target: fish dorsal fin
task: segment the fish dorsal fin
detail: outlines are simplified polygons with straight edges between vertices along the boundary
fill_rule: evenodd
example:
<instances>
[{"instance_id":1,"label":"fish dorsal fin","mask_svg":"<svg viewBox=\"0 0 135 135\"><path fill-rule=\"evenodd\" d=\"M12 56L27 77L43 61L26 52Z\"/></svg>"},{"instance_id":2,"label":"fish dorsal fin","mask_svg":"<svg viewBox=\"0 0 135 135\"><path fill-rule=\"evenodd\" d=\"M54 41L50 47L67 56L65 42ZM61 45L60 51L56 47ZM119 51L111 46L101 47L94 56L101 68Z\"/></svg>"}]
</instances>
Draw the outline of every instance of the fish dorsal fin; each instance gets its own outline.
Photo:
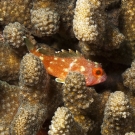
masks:
<instances>
[{"instance_id":1,"label":"fish dorsal fin","mask_svg":"<svg viewBox=\"0 0 135 135\"><path fill-rule=\"evenodd\" d=\"M51 48L46 46L44 47L38 48L37 51L42 54L49 56L54 56L55 55L55 51Z\"/></svg>"},{"instance_id":2,"label":"fish dorsal fin","mask_svg":"<svg viewBox=\"0 0 135 135\"><path fill-rule=\"evenodd\" d=\"M81 53L77 51L75 53L73 50L69 49L69 51L61 49L63 50L55 52L55 56L58 57L64 57L62 58L67 57L83 57Z\"/></svg>"},{"instance_id":3,"label":"fish dorsal fin","mask_svg":"<svg viewBox=\"0 0 135 135\"><path fill-rule=\"evenodd\" d=\"M37 51L42 54L50 56L63 57L61 58L68 57L83 57L81 53L77 51L76 52L70 49L68 51L63 49L60 51L53 51L55 50L51 48L51 47L43 45L41 45L41 48L38 48ZM32 43L28 38L27 38L25 38L26 45L29 51L33 50L37 47L33 44Z\"/></svg>"},{"instance_id":4,"label":"fish dorsal fin","mask_svg":"<svg viewBox=\"0 0 135 135\"><path fill-rule=\"evenodd\" d=\"M33 44L29 38L25 38L26 45L29 51L30 52L35 49L37 50L35 51L37 51L45 55L49 55L53 56L55 53L54 49L53 49L45 44L38 44L38 46L42 47L37 49L37 47L37 46Z\"/></svg>"},{"instance_id":5,"label":"fish dorsal fin","mask_svg":"<svg viewBox=\"0 0 135 135\"><path fill-rule=\"evenodd\" d=\"M53 49L49 47L45 48L41 47L42 48L37 49L37 51L45 55L51 55L52 56L65 58L72 57L83 57L81 53L77 51L75 53L73 50L69 49L68 51L63 49L60 51L54 51Z\"/></svg>"}]
</instances>

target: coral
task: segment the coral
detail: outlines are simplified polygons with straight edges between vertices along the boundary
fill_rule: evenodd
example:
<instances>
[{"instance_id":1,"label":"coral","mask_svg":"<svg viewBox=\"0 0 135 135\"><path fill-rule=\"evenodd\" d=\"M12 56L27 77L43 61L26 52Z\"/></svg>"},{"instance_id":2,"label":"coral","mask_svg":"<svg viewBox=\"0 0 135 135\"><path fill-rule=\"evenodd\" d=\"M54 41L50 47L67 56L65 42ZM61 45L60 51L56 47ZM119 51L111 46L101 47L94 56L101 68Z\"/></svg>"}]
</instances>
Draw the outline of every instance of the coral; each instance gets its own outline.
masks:
<instances>
[{"instance_id":1,"label":"coral","mask_svg":"<svg viewBox=\"0 0 135 135\"><path fill-rule=\"evenodd\" d=\"M47 103L47 96L46 96L48 88L48 82L49 80L48 75L45 70L44 67L39 58L38 58L32 54L26 54L23 58L21 62L20 68L20 72L19 83L20 91L19 96L21 103L15 116L14 119L11 124L11 134L19 135L21 134L22 135L36 134L37 132L41 127L43 123L47 116L46 101Z\"/></svg>"},{"instance_id":2,"label":"coral","mask_svg":"<svg viewBox=\"0 0 135 135\"><path fill-rule=\"evenodd\" d=\"M89 44L85 42L81 41L79 41L78 46L79 47L81 52L83 55L84 56L86 57L84 58L90 58L93 53L94 55L94 53L91 48Z\"/></svg>"},{"instance_id":3,"label":"coral","mask_svg":"<svg viewBox=\"0 0 135 135\"><path fill-rule=\"evenodd\" d=\"M134 69L135 62L133 61L135 56L134 37L135 29L134 24L135 4L134 0L48 0L1 0L0 3L0 135L32 135L47 134L84 135L123 135L134 134L135 130L134 122L135 118ZM84 76L76 72L70 72L68 75L64 84L62 84L55 82L55 78L49 75L46 71L41 60L33 54L29 53L25 45L25 37L30 39L30 40L35 47L45 48L47 55L51 56L52 52L69 49L80 51L84 56L84 57L102 64L102 66L108 77L106 82L91 87L87 87L85 81Z\"/></svg>"},{"instance_id":4,"label":"coral","mask_svg":"<svg viewBox=\"0 0 135 135\"><path fill-rule=\"evenodd\" d=\"M63 36L67 36L65 34L65 32L74 37L74 34L72 30L72 23L74 11L75 5L76 0L67 0L63 1L59 0L48 0L50 1L44 0L34 0L32 3L31 14L30 18L32 26L31 29L31 33L38 37L51 36L54 34L58 33Z\"/></svg>"},{"instance_id":5,"label":"coral","mask_svg":"<svg viewBox=\"0 0 135 135\"><path fill-rule=\"evenodd\" d=\"M3 81L0 81L0 134L3 135L1 134L5 135L9 135L10 122L12 121L14 116L16 113L17 109L19 106L19 98L18 100L19 90L20 90L19 87L18 87L14 85L10 85L7 83Z\"/></svg>"},{"instance_id":6,"label":"coral","mask_svg":"<svg viewBox=\"0 0 135 135\"><path fill-rule=\"evenodd\" d=\"M91 58L91 56L96 55L100 55L106 57L110 57L112 54L112 59L114 59L114 56L113 49L115 53L117 48L118 50L121 46L121 43L123 43L125 38L125 37L121 32L120 34L119 29L114 26L108 25L106 29L106 34L105 34L107 38L104 39L104 43L103 47L101 42L101 46L96 45L98 46L96 46L87 42L81 41L79 41L78 45L83 55L87 58ZM105 53L102 53L102 51L105 51ZM118 55L120 54L117 51ZM122 52L123 54L124 49ZM119 57L122 58L122 57L123 56ZM101 49L98 49L99 48Z\"/></svg>"},{"instance_id":7,"label":"coral","mask_svg":"<svg viewBox=\"0 0 135 135\"><path fill-rule=\"evenodd\" d=\"M59 135L63 134L68 135L77 135L79 134L84 135L84 134L80 128L79 128L78 124L74 121L73 116L70 112L68 108L64 107L58 107L57 110L56 110L51 122L51 125L49 127L48 135L55 135L53 134Z\"/></svg>"},{"instance_id":8,"label":"coral","mask_svg":"<svg viewBox=\"0 0 135 135\"><path fill-rule=\"evenodd\" d=\"M26 103L24 102L18 109L18 111L15 116L14 119L11 124L11 134L20 135L28 135L32 134L36 135L37 132L40 128L46 118L46 109L45 105L40 103L32 104L28 102Z\"/></svg>"},{"instance_id":9,"label":"coral","mask_svg":"<svg viewBox=\"0 0 135 135\"><path fill-rule=\"evenodd\" d=\"M122 33L120 33L118 29L112 26L109 27L108 25L107 30L108 31L106 35L108 38L105 39L105 47L103 47L107 50L111 50L120 48L121 43L124 41L125 37Z\"/></svg>"},{"instance_id":10,"label":"coral","mask_svg":"<svg viewBox=\"0 0 135 135\"><path fill-rule=\"evenodd\" d=\"M18 48L25 45L24 41L25 35L25 29L20 23L16 22L14 23L10 23L4 28L3 32L3 36L5 40L5 42L14 48Z\"/></svg>"},{"instance_id":11,"label":"coral","mask_svg":"<svg viewBox=\"0 0 135 135\"><path fill-rule=\"evenodd\" d=\"M21 62L20 69L19 85L18 87L16 86L10 85L5 82L0 81L1 101L1 119L0 121L2 125L1 124L2 127L0 132L6 135L11 134L21 135L25 135L36 134L37 132L41 127L44 121L47 117L47 104L48 98L46 94L47 94L49 77L45 71L44 67L39 58L38 58L32 54L26 54L23 58Z\"/></svg>"},{"instance_id":12,"label":"coral","mask_svg":"<svg viewBox=\"0 0 135 135\"><path fill-rule=\"evenodd\" d=\"M44 68L43 64L40 59L32 54L26 54L23 58L21 62L20 69L19 85L21 88L20 95L20 99L24 101L30 102L31 104L36 103L34 104L38 104L40 103L45 105L45 101L47 105L47 100L48 100L46 95L49 87L49 77Z\"/></svg>"},{"instance_id":13,"label":"coral","mask_svg":"<svg viewBox=\"0 0 135 135\"><path fill-rule=\"evenodd\" d=\"M105 13L103 12L104 8L103 2L99 0L93 1L95 0L88 1L90 0L77 0L76 5L74 17L73 22L73 28L75 35L77 39L83 41L87 41L91 43L94 43L101 40L103 35L104 35L105 27Z\"/></svg>"},{"instance_id":14,"label":"coral","mask_svg":"<svg viewBox=\"0 0 135 135\"><path fill-rule=\"evenodd\" d=\"M33 1L33 5L32 9L36 10L42 8L47 8L48 7L54 9L56 8L56 5L54 0L48 0L50 1L46 0L35 0Z\"/></svg>"},{"instance_id":15,"label":"coral","mask_svg":"<svg viewBox=\"0 0 135 135\"><path fill-rule=\"evenodd\" d=\"M128 58L126 54L125 56L126 51L125 46L124 48L122 44L125 40L125 36L121 31L118 26L119 24L119 19L120 9L118 8L120 5L120 1L113 0L115 1L105 1L105 4L104 1L100 2L101 9L99 11L102 17L101 18L95 17L93 21L95 26L97 24L97 28L99 28L99 31L98 29L95 31L99 33L99 36L94 36L95 40L91 41L91 42L80 39L79 40L78 46L82 53L85 57L90 59L94 56L102 56L109 59L111 61L117 61L122 63L126 61L131 62L131 58L128 54ZM83 31L82 28L86 28L83 26L81 27L79 27L81 32ZM95 10L90 14L94 13L94 17L96 13L96 10ZM87 28L85 33L83 34L87 34L88 31L88 28ZM85 22L83 18L83 22L82 25ZM87 35L90 35L91 37L92 34L93 33L89 34ZM96 23L96 21L99 22L99 23ZM116 6L111 6L114 5L115 5L116 4ZM118 61L118 57L119 55L119 59ZM125 58L127 59L123 59L123 57ZM93 26L91 25L90 25L91 27ZM86 7L85 4L84 6ZM93 5L92 8L94 7ZM116 3L114 4L112 3ZM79 22L78 20L77 22ZM98 13L98 10L97 11ZM74 23L74 20L73 21ZM74 25L73 26L74 28Z\"/></svg>"},{"instance_id":16,"label":"coral","mask_svg":"<svg viewBox=\"0 0 135 135\"><path fill-rule=\"evenodd\" d=\"M21 58L15 53L13 49L10 48L10 46L2 42L0 42L0 63L1 67L0 72L0 79L3 80L9 81L13 80L11 81L15 80L14 81L18 80L19 74L19 69Z\"/></svg>"},{"instance_id":17,"label":"coral","mask_svg":"<svg viewBox=\"0 0 135 135\"><path fill-rule=\"evenodd\" d=\"M74 114L74 119L82 128L86 133L89 129L89 127L92 131L93 125L93 121L92 121L83 114L85 114L84 111L85 109L89 108L90 105L93 101L93 99L90 94L87 87L85 85L85 81L84 76L83 76L76 72L70 72L67 77L65 81L65 83L63 91L63 100L66 107L69 108L69 109L73 116ZM79 82L81 83L78 83Z\"/></svg>"},{"instance_id":18,"label":"coral","mask_svg":"<svg viewBox=\"0 0 135 135\"><path fill-rule=\"evenodd\" d=\"M1 117L0 122L1 128L0 133L2 133L6 135L10 134L9 133L18 135L23 134L36 134L37 132L41 127L43 123L47 118L52 117L54 110L61 104L62 100L59 100L59 95L60 94L55 92L59 90L54 91L54 87L53 89L52 87L48 93L49 85L48 87L49 81L49 77L45 70L45 69L40 59L32 54L26 54L23 58L21 62L21 64L17 61L15 60L19 57L15 57L16 55L12 49L7 45L6 45L1 44L1 49L9 52L8 55L10 56L7 60L12 62L15 66L14 61L17 62L18 66L18 70L14 72L14 67L7 67L7 69L11 68L12 69L5 71L8 73L0 75L5 75L6 76L1 76L1 79L12 80L13 80L12 76L15 77L16 75L11 73L17 72L18 74L17 79L19 75L19 86L11 85L5 82L0 81L0 88L1 96L0 94L1 100L0 99L1 105ZM11 76L12 74L11 78L8 78L9 73ZM20 66L20 77L19 74L19 68ZM6 63L2 63L0 64L4 64L6 67ZM51 98L51 102L49 102L50 97ZM4 55L4 52L0 53ZM0 70L2 72L4 73L4 71ZM3 62L5 62L3 58ZM5 49L7 48L8 50ZM4 57L3 55L2 58Z\"/></svg>"},{"instance_id":19,"label":"coral","mask_svg":"<svg viewBox=\"0 0 135 135\"><path fill-rule=\"evenodd\" d=\"M58 31L59 27L59 19L60 19L59 15L56 11L51 9L48 7L46 8L40 8L36 10L31 10L31 18L32 28L34 29L31 29L35 32L32 32L36 34L35 35L47 36L51 36L51 35L56 33Z\"/></svg>"},{"instance_id":20,"label":"coral","mask_svg":"<svg viewBox=\"0 0 135 135\"><path fill-rule=\"evenodd\" d=\"M68 33L70 37L71 36L73 38L74 38L73 27L72 29L73 23L74 9L76 4L76 0L67 0L63 1L59 0L56 0L56 9L60 16L60 24L61 24L59 33L61 33L63 37L64 33L64 32ZM65 35L67 38L67 34Z\"/></svg>"},{"instance_id":21,"label":"coral","mask_svg":"<svg viewBox=\"0 0 135 135\"><path fill-rule=\"evenodd\" d=\"M30 7L32 6L31 4L31 0L11 0L13 1L9 0L1 0L0 3L0 24L4 25L2 24L6 25L13 22L18 22L22 24L28 28L32 27L31 26L30 23L31 25L30 20Z\"/></svg>"},{"instance_id":22,"label":"coral","mask_svg":"<svg viewBox=\"0 0 135 135\"><path fill-rule=\"evenodd\" d=\"M135 78L134 80L135 76L135 73L134 75L135 69L135 61L133 61L130 68L129 68L122 74L123 80L123 82L124 86L128 87L131 93L134 94L135 94Z\"/></svg>"},{"instance_id":23,"label":"coral","mask_svg":"<svg viewBox=\"0 0 135 135\"><path fill-rule=\"evenodd\" d=\"M129 132L131 133L127 133L124 135L135 135L135 133L133 132Z\"/></svg>"},{"instance_id":24,"label":"coral","mask_svg":"<svg viewBox=\"0 0 135 135\"><path fill-rule=\"evenodd\" d=\"M79 114L78 110L83 109L85 109L89 107L89 106L93 101L92 97L91 99L90 96L89 94L88 96L88 92L87 88L88 89L85 85L85 81L84 77L81 77L83 76L79 74L81 73L73 72L69 72L69 73L65 81L65 83L63 93L63 99L65 103L65 106L68 106L69 109L71 105L71 109L73 108L72 105L76 106L76 109L72 110L73 112L73 114ZM75 98L76 94L77 91L79 93L78 98ZM82 82L80 83L78 85L78 82ZM74 102L74 104L71 103Z\"/></svg>"},{"instance_id":25,"label":"coral","mask_svg":"<svg viewBox=\"0 0 135 135\"><path fill-rule=\"evenodd\" d=\"M135 9L135 1L133 0L122 0L121 3L122 3L121 6L121 16L120 20L121 18L120 23L121 31L124 35L125 37L126 43L125 47L126 45L127 47L126 53L129 53L132 58L135 58L135 48L134 50L135 46L135 38L134 34L135 36L134 30L135 32L135 13L134 15Z\"/></svg>"},{"instance_id":26,"label":"coral","mask_svg":"<svg viewBox=\"0 0 135 135\"><path fill-rule=\"evenodd\" d=\"M71 130L73 126L73 120L72 116L69 111L66 107L61 107L56 109L58 110L55 112L55 114L52 119L51 123L52 123L50 127L49 126L50 130L48 132L49 135L55 135L53 134L57 135L61 135L63 134L67 135L71 135Z\"/></svg>"},{"instance_id":27,"label":"coral","mask_svg":"<svg viewBox=\"0 0 135 135\"><path fill-rule=\"evenodd\" d=\"M132 128L132 110L130 106L129 101L127 97L124 93L120 91L117 91L111 94L110 95L105 107L103 123L101 127L101 131L102 135L114 135L114 134L116 135L121 134L121 135L132 130L133 126Z\"/></svg>"}]
</instances>

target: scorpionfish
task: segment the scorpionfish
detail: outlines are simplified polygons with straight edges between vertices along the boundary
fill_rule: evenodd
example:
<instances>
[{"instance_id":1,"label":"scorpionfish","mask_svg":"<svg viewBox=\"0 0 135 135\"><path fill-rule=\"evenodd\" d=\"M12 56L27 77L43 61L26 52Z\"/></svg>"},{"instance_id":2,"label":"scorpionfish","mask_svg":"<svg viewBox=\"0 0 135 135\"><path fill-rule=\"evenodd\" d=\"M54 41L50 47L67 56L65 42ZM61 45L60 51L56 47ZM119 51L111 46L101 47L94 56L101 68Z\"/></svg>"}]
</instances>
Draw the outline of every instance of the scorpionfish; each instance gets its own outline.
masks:
<instances>
[{"instance_id":1,"label":"scorpionfish","mask_svg":"<svg viewBox=\"0 0 135 135\"><path fill-rule=\"evenodd\" d=\"M87 86L91 86L105 81L107 77L100 63L94 62L91 61L86 59L77 51L75 52L69 49L69 51L63 50L56 52L51 50L49 53L49 51L44 49L45 48L40 48L36 49L28 39L26 37L26 44L29 51L30 52L39 57L42 61L45 67L47 72L51 75L55 77L57 82L64 83L64 79L65 80L67 75L69 71L79 72L84 75L86 83Z\"/></svg>"}]
</instances>

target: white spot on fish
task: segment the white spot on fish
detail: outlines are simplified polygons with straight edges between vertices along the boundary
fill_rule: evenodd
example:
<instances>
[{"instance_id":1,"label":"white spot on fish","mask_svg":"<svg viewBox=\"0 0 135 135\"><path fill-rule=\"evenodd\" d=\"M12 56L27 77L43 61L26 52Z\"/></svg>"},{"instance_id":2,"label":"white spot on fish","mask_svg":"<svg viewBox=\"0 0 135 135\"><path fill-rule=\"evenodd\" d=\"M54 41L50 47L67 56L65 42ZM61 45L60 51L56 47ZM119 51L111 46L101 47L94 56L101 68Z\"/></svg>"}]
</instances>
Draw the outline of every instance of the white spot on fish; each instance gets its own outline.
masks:
<instances>
[{"instance_id":1,"label":"white spot on fish","mask_svg":"<svg viewBox=\"0 0 135 135\"><path fill-rule=\"evenodd\" d=\"M44 60L44 57L40 56L39 58L42 60Z\"/></svg>"},{"instance_id":2,"label":"white spot on fish","mask_svg":"<svg viewBox=\"0 0 135 135\"><path fill-rule=\"evenodd\" d=\"M70 69L76 64L77 60L76 58L71 64L70 62L69 69Z\"/></svg>"},{"instance_id":3,"label":"white spot on fish","mask_svg":"<svg viewBox=\"0 0 135 135\"><path fill-rule=\"evenodd\" d=\"M48 71L52 72L54 70L50 67L46 68L48 69Z\"/></svg>"},{"instance_id":4,"label":"white spot on fish","mask_svg":"<svg viewBox=\"0 0 135 135\"><path fill-rule=\"evenodd\" d=\"M77 59L76 59L72 62L77 62Z\"/></svg>"},{"instance_id":5,"label":"white spot on fish","mask_svg":"<svg viewBox=\"0 0 135 135\"><path fill-rule=\"evenodd\" d=\"M56 57L54 57L54 60L58 60L58 58Z\"/></svg>"},{"instance_id":6,"label":"white spot on fish","mask_svg":"<svg viewBox=\"0 0 135 135\"><path fill-rule=\"evenodd\" d=\"M98 68L98 63L96 62L94 62L96 68L97 66Z\"/></svg>"},{"instance_id":7,"label":"white spot on fish","mask_svg":"<svg viewBox=\"0 0 135 135\"><path fill-rule=\"evenodd\" d=\"M63 62L65 62L65 59L60 60Z\"/></svg>"},{"instance_id":8,"label":"white spot on fish","mask_svg":"<svg viewBox=\"0 0 135 135\"><path fill-rule=\"evenodd\" d=\"M68 72L69 70L66 68L63 69L64 72Z\"/></svg>"},{"instance_id":9,"label":"white spot on fish","mask_svg":"<svg viewBox=\"0 0 135 135\"><path fill-rule=\"evenodd\" d=\"M54 61L50 61L50 64L54 63L52 62Z\"/></svg>"},{"instance_id":10,"label":"white spot on fish","mask_svg":"<svg viewBox=\"0 0 135 135\"><path fill-rule=\"evenodd\" d=\"M83 66L81 66L80 69L81 72L84 72L85 71L85 67Z\"/></svg>"},{"instance_id":11,"label":"white spot on fish","mask_svg":"<svg viewBox=\"0 0 135 135\"><path fill-rule=\"evenodd\" d=\"M75 63L73 61L71 64L70 62L69 69L71 69Z\"/></svg>"}]
</instances>

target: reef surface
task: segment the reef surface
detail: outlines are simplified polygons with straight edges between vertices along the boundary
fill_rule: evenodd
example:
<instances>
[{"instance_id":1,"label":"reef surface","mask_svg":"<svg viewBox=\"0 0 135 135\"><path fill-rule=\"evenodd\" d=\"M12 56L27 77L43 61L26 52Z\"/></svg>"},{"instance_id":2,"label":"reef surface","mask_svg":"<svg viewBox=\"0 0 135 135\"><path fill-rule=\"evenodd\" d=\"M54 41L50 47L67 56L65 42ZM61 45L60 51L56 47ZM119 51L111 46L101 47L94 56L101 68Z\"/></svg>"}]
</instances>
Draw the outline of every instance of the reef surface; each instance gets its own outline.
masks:
<instances>
[{"instance_id":1,"label":"reef surface","mask_svg":"<svg viewBox=\"0 0 135 135\"><path fill-rule=\"evenodd\" d=\"M135 135L135 72L135 1L133 0L0 0L0 135L85 135ZM53 52L58 51L71 49L75 52L76 50L80 52L85 58L95 62L101 63L103 68L107 75L106 81L92 86L86 87L85 76L78 72L69 72L63 84L59 82L51 75L49 75L43 63L42 57L39 57L28 51L32 47L27 44L26 39L30 41L35 48L43 48L44 52L49 56L52 56ZM63 58L68 57L75 57L70 52L59 56Z\"/></svg>"}]
</instances>

